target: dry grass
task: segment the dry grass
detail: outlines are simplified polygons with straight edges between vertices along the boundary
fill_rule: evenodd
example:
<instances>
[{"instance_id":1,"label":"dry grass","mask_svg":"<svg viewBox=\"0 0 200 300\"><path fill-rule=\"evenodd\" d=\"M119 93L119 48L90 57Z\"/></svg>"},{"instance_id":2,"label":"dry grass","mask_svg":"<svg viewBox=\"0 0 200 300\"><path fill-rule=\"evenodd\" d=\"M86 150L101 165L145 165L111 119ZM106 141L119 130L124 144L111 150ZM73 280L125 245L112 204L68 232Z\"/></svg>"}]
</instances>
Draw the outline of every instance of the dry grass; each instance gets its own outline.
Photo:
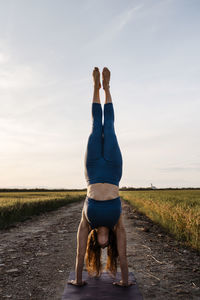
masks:
<instances>
[{"instance_id":1,"label":"dry grass","mask_svg":"<svg viewBox=\"0 0 200 300\"><path fill-rule=\"evenodd\" d=\"M132 191L120 192L120 196L125 200L129 201L134 207L147 216L153 221L159 224L169 232L173 234L178 239L185 242L187 245L191 246L196 249L200 250L200 190L153 190L151 191Z\"/></svg>"},{"instance_id":2,"label":"dry grass","mask_svg":"<svg viewBox=\"0 0 200 300\"><path fill-rule=\"evenodd\" d=\"M33 215L41 214L39 213L52 210L59 208L58 207L66 205L70 203L84 199L85 195L85 192L51 192L46 192L4 192L0 193L0 228L5 228L17 221L22 221Z\"/></svg>"}]
</instances>

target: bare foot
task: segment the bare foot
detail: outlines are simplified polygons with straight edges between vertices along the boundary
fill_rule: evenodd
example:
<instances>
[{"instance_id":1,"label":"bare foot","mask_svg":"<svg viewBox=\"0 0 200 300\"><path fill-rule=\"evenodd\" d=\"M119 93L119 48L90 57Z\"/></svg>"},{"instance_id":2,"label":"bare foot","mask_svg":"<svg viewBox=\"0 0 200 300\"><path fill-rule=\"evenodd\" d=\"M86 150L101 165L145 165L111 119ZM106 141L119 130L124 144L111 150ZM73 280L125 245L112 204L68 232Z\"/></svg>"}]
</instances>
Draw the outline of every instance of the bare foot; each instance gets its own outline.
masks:
<instances>
[{"instance_id":1,"label":"bare foot","mask_svg":"<svg viewBox=\"0 0 200 300\"><path fill-rule=\"evenodd\" d=\"M109 89L110 85L109 86L110 80L110 72L108 68L104 67L102 74L103 82L103 88L104 90Z\"/></svg>"},{"instance_id":2,"label":"bare foot","mask_svg":"<svg viewBox=\"0 0 200 300\"><path fill-rule=\"evenodd\" d=\"M98 67L95 67L93 71L93 75L94 87L98 88L99 90L101 88L100 77L100 73Z\"/></svg>"}]
</instances>

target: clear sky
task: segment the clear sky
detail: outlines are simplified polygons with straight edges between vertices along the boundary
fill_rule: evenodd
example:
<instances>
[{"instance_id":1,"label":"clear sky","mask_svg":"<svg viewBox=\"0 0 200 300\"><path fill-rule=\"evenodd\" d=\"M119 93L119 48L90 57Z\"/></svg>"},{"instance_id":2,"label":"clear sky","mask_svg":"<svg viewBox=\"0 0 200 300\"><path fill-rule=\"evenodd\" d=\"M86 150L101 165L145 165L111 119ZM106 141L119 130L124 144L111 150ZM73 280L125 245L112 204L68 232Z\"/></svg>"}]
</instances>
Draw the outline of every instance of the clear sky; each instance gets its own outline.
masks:
<instances>
[{"instance_id":1,"label":"clear sky","mask_svg":"<svg viewBox=\"0 0 200 300\"><path fill-rule=\"evenodd\" d=\"M86 188L86 182L84 176L84 158L88 137L91 131L92 71L96 65L101 71L105 65L111 70L111 90L115 111L115 127L123 157L123 175L119 186L147 187L152 183L157 187L200 187L200 77L200 0L69 0L0 0L0 188L9 187ZM102 89L101 93L102 105L104 102L104 94Z\"/></svg>"}]
</instances>

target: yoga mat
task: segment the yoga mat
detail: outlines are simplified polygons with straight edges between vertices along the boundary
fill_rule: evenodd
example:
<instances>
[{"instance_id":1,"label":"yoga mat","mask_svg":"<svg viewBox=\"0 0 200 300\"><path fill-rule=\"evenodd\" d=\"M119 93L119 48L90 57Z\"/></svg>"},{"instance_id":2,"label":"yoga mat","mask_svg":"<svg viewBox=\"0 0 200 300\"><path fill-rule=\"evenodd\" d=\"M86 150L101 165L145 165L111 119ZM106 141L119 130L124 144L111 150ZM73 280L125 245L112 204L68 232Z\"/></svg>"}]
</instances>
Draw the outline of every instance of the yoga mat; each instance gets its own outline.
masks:
<instances>
[{"instance_id":1,"label":"yoga mat","mask_svg":"<svg viewBox=\"0 0 200 300\"><path fill-rule=\"evenodd\" d=\"M132 300L130 299L138 300L142 300L143 298L139 291L137 284L135 284L129 287L123 287L115 286L112 284L115 280L108 275L110 274L103 272L100 278L95 278L89 277L87 272L83 272L83 280L87 280L87 285L83 286L74 286L66 283L63 296L62 295L62 300L97 300L101 299L101 300L105 299L110 300L125 300L123 299ZM75 279L75 272L70 272L69 281ZM129 274L129 280L136 282L134 276L131 271ZM118 272L116 276L116 280L120 280L122 275Z\"/></svg>"}]
</instances>

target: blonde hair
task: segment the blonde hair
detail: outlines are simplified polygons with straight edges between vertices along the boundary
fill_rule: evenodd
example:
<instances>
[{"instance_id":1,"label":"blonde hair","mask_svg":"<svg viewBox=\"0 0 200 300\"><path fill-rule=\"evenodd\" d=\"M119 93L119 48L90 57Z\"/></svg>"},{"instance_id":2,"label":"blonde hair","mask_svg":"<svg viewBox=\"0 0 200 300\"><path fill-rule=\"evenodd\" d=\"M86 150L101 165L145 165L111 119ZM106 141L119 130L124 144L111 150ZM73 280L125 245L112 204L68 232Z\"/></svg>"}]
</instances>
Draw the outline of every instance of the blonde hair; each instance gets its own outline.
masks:
<instances>
[{"instance_id":1,"label":"blonde hair","mask_svg":"<svg viewBox=\"0 0 200 300\"><path fill-rule=\"evenodd\" d=\"M87 270L90 276L100 276L103 270L101 260L101 255L102 251L101 247L98 242L97 235L97 230L93 229L90 233L88 237L86 253L85 259L86 265ZM107 261L105 269L113 275L115 276L117 271L117 257L118 259L117 242L115 233L111 228L109 231L109 243L107 249Z\"/></svg>"}]
</instances>

